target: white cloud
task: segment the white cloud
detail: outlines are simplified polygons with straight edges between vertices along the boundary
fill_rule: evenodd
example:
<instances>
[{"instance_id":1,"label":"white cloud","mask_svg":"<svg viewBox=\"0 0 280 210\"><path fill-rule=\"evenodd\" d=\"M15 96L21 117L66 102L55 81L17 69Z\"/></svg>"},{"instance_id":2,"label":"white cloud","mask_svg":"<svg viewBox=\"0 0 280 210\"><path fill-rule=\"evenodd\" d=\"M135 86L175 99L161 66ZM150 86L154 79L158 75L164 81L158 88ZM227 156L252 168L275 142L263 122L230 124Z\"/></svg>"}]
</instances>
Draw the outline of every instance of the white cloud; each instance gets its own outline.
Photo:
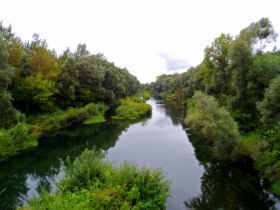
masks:
<instances>
[{"instance_id":1,"label":"white cloud","mask_svg":"<svg viewBox=\"0 0 280 210\"><path fill-rule=\"evenodd\" d=\"M197 65L203 59L203 49L222 33L229 33L234 36L243 28L263 17L268 17L280 34L280 14L277 6L278 0L268 0L264 2L260 0L236 1L229 1L215 0L211 1L201 0L194 1L184 0L117 0L105 0L101 1L93 0L83 0L79 1L69 0L51 0L47 1L29 0L10 0L1 2L0 13L5 25L11 24L16 32L24 41L30 40L34 32L39 33L41 37L46 39L50 48L54 48L59 54L69 46L74 51L78 43L86 43L92 53L103 53L108 59L121 67L126 67L130 72L138 77L141 82L149 82L155 79L157 75L167 73L168 66L163 59L158 56L158 52L168 52L177 56L172 60L187 60L189 65Z\"/></svg>"}]
</instances>

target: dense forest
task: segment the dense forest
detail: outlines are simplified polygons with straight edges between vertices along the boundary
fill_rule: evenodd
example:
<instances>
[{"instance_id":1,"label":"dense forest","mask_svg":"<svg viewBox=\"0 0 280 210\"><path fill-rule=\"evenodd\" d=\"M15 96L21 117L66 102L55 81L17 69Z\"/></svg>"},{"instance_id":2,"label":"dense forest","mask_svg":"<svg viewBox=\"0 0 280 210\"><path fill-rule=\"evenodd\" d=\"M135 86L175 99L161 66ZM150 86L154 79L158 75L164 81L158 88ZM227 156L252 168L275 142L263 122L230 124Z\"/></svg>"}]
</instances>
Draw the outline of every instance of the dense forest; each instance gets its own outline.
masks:
<instances>
[{"instance_id":1,"label":"dense forest","mask_svg":"<svg viewBox=\"0 0 280 210\"><path fill-rule=\"evenodd\" d=\"M272 51L266 48L271 47L276 40L277 34L268 18L263 18L241 30L239 34L235 37L228 34L222 34L209 46L205 48L203 61L198 66L190 68L182 74L164 75L158 76L156 81L147 86L147 90L163 97L168 101L175 101L180 104L189 106L184 124L191 128L190 132L195 135L190 137L196 144L205 148L205 152L212 160L225 161L229 163L247 160L252 160L255 168L259 171L261 175L272 183L272 191L279 196L280 192L280 122L280 53L275 46Z\"/></svg>"},{"instance_id":2,"label":"dense forest","mask_svg":"<svg viewBox=\"0 0 280 210\"><path fill-rule=\"evenodd\" d=\"M94 123L104 121L104 113L109 108L116 108L119 104L119 99L136 94L140 86L139 80L125 69L120 68L107 60L104 55L100 54L93 55L88 50L85 44L79 44L74 53L67 49L59 56L55 51L49 49L46 40L40 38L38 34L34 34L32 41L23 42L13 31L11 26L5 28L1 21L0 26L0 161L4 160L16 154L20 151L36 146L39 139L45 131L56 129L79 123Z\"/></svg>"}]
</instances>

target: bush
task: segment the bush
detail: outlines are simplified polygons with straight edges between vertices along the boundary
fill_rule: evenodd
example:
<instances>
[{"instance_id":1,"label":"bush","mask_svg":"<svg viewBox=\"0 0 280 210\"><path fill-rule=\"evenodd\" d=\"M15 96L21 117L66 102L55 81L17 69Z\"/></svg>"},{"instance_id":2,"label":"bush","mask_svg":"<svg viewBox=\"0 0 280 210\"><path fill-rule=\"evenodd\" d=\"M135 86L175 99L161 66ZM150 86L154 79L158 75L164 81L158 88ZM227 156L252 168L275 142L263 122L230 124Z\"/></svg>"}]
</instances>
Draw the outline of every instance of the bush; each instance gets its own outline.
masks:
<instances>
[{"instance_id":1,"label":"bush","mask_svg":"<svg viewBox=\"0 0 280 210\"><path fill-rule=\"evenodd\" d=\"M102 152L94 150L85 150L82 154L71 163L68 157L67 162L67 168L64 180L58 183L59 188L59 192L52 195L50 195L44 191L40 198L29 201L30 207L24 207L21 209L105 209L121 209L125 210L132 209L165 209L165 204L166 200L169 195L169 183L164 179L162 171L158 170L152 170L145 168L138 169L137 167L126 162L122 165L118 167L113 167L112 164L104 160L104 156Z\"/></svg>"},{"instance_id":2,"label":"bush","mask_svg":"<svg viewBox=\"0 0 280 210\"><path fill-rule=\"evenodd\" d=\"M139 97L130 97L120 100L121 104L116 110L116 116L112 117L114 119L121 119L121 120L125 119L134 120L139 119L150 114L151 114L151 106L144 101L144 100Z\"/></svg>"},{"instance_id":3,"label":"bush","mask_svg":"<svg viewBox=\"0 0 280 210\"><path fill-rule=\"evenodd\" d=\"M224 108L219 105L213 96L206 95L198 90L194 95L192 100L188 104L188 110L187 115L185 121L186 125L190 126L195 134L205 142L202 143L209 145L212 151L213 157L217 158L221 160L234 160L239 152L238 150L239 146L240 136L238 129L237 124L230 115L228 111Z\"/></svg>"},{"instance_id":4,"label":"bush","mask_svg":"<svg viewBox=\"0 0 280 210\"><path fill-rule=\"evenodd\" d=\"M37 146L38 143L36 138L34 138L30 130L30 125L29 125L25 123L18 123L17 125L9 129L4 129L0 130L0 162L7 159L8 158L17 154L21 151L33 147Z\"/></svg>"},{"instance_id":5,"label":"bush","mask_svg":"<svg viewBox=\"0 0 280 210\"><path fill-rule=\"evenodd\" d=\"M147 101L148 100L149 100L151 96L149 92L148 91L144 91L143 94L143 99Z\"/></svg>"}]
</instances>

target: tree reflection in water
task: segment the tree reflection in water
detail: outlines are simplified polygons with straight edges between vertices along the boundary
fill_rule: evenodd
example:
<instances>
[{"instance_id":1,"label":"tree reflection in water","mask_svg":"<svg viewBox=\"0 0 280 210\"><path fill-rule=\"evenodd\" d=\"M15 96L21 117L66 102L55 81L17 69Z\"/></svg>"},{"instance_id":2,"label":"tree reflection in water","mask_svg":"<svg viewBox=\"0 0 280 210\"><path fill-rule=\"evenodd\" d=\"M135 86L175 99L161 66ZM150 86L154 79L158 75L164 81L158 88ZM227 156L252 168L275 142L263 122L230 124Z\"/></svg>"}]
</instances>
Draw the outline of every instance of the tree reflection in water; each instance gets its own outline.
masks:
<instances>
[{"instance_id":1,"label":"tree reflection in water","mask_svg":"<svg viewBox=\"0 0 280 210\"><path fill-rule=\"evenodd\" d=\"M256 175L257 173L250 167L243 167L239 165L220 162L210 161L209 156L208 147L204 147L202 142L194 136L190 136L190 141L194 144L197 159L204 165L205 171L201 179L201 194L185 201L185 205L191 209L202 210L214 210L218 209L233 210L243 209L246 210L253 209L251 210L260 209L275 209L275 199L264 187L260 177Z\"/></svg>"}]
</instances>

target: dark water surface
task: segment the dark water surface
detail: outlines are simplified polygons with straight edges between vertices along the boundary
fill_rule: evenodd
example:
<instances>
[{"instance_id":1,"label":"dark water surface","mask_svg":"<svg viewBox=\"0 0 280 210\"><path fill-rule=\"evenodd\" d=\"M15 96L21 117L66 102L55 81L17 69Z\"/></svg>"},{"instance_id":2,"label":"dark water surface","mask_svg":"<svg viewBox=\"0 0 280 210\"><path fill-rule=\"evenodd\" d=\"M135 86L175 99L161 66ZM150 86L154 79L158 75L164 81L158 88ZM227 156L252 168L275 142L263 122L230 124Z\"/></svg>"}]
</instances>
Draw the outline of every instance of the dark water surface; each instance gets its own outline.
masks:
<instances>
[{"instance_id":1,"label":"dark water surface","mask_svg":"<svg viewBox=\"0 0 280 210\"><path fill-rule=\"evenodd\" d=\"M181 122L184 116L183 112L177 107L164 105L162 101L150 100L153 110L152 117L144 122L137 123L112 121L102 124L70 128L48 134L40 143L39 147L0 165L0 209L14 209L18 206L26 204L26 200L38 195L41 185L53 193L55 188L54 182L63 177L64 171L64 161L68 155L73 158L81 154L84 149L95 146L106 151L108 160L120 165L125 159L141 166L145 165L152 168L162 168L167 178L171 180L172 193L167 202L167 209L172 210L188 209L184 202L190 207L200 209L280 209L279 201L264 189L259 178L250 172L238 169L232 166L224 165L220 163L206 163L200 159L203 152L199 146L193 147Z\"/></svg>"}]
</instances>

